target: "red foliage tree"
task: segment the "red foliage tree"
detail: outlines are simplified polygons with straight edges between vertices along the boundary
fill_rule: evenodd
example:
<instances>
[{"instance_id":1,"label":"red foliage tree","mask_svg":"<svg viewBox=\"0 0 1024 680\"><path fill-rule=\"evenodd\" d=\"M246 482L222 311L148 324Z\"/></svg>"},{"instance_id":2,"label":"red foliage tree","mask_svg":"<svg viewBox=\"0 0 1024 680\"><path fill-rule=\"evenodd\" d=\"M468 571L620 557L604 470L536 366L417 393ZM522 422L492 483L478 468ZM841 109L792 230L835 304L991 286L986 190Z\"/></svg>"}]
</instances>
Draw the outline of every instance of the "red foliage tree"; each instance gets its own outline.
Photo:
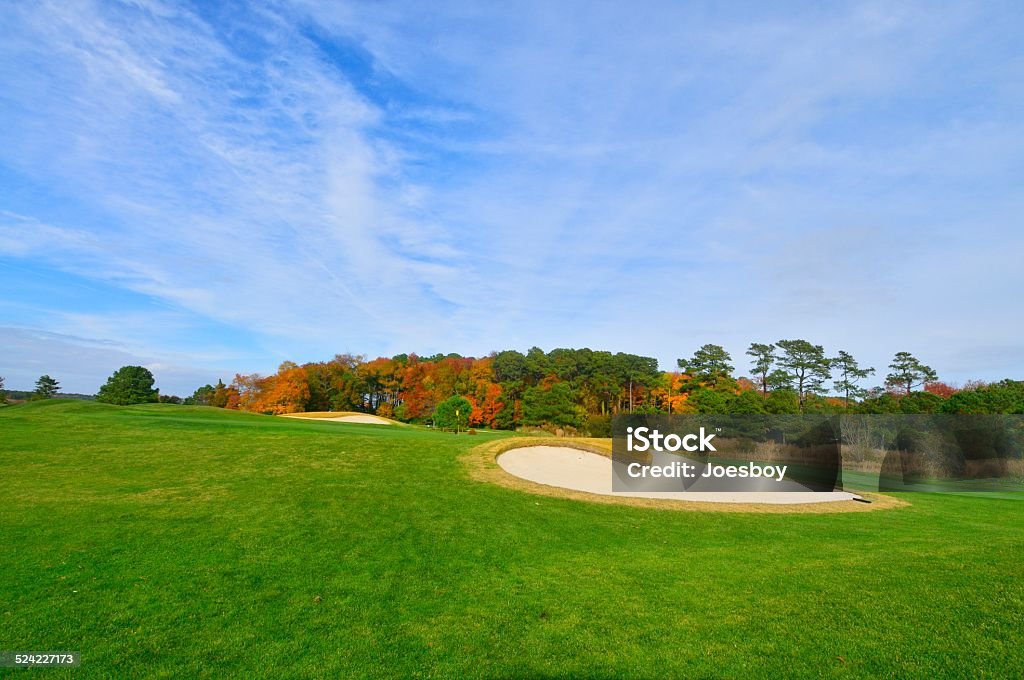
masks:
<instances>
[{"instance_id":1,"label":"red foliage tree","mask_svg":"<svg viewBox=\"0 0 1024 680\"><path fill-rule=\"evenodd\" d=\"M943 398L948 398L960 390L943 382L931 382L924 385L924 391L934 394Z\"/></svg>"}]
</instances>

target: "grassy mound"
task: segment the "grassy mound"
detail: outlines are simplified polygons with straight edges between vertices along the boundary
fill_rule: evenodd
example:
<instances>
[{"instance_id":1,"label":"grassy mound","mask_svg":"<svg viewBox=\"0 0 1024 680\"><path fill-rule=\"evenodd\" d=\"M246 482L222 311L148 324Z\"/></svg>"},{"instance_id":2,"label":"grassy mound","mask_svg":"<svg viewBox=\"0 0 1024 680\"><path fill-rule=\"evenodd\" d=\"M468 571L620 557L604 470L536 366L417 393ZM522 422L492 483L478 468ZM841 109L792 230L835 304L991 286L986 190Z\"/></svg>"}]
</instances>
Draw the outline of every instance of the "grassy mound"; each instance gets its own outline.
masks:
<instances>
[{"instance_id":1,"label":"grassy mound","mask_svg":"<svg viewBox=\"0 0 1024 680\"><path fill-rule=\"evenodd\" d=\"M121 407L55 400L0 409L0 529L5 549L0 552L0 649L79 650L84 660L75 677L150 676L164 677L539 676L1024 676L1024 585L1021 578L1024 514L1013 500L919 494L900 511L828 515L683 513L544 497L474 480L461 460L480 439L413 428L325 427L321 423L172 405Z\"/></svg>"}]
</instances>

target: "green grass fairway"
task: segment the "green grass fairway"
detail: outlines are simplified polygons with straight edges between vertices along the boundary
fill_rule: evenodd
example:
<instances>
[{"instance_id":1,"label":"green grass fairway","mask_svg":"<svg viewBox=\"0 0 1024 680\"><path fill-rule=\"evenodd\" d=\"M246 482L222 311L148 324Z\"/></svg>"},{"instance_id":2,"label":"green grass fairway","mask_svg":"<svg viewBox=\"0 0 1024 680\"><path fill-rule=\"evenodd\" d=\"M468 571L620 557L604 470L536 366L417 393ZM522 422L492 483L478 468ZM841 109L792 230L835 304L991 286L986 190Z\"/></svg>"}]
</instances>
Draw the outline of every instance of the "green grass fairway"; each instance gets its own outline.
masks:
<instances>
[{"instance_id":1,"label":"green grass fairway","mask_svg":"<svg viewBox=\"0 0 1024 680\"><path fill-rule=\"evenodd\" d=\"M420 429L325 423L169 405L121 408L86 402L50 401L0 409L0 599L0 650L81 650L82 668L41 673L51 677L537 677L820 677L1022 677L1024 669L1024 503L996 498L925 494L907 495L913 506L899 510L827 515L763 515L663 511L541 497L470 480L458 455L492 437L457 436Z\"/></svg>"}]
</instances>

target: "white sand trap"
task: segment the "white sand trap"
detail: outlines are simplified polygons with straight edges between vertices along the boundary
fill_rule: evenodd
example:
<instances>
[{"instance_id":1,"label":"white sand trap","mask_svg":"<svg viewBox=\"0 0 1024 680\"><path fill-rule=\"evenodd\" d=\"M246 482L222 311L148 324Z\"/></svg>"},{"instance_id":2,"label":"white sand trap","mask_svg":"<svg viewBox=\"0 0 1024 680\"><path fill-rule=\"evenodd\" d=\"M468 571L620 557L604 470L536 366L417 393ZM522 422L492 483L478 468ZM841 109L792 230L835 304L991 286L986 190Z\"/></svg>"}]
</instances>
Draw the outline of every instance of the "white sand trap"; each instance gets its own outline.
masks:
<instances>
[{"instance_id":1,"label":"white sand trap","mask_svg":"<svg viewBox=\"0 0 1024 680\"><path fill-rule=\"evenodd\" d=\"M363 414L359 415L349 415L330 418L314 417L290 416L294 418L319 421L334 422L341 422L365 424L394 425L394 423L384 418L368 414Z\"/></svg>"},{"instance_id":2,"label":"white sand trap","mask_svg":"<svg viewBox=\"0 0 1024 680\"><path fill-rule=\"evenodd\" d=\"M595 453L567 447L555 446L529 446L512 449L498 456L497 463L508 473L523 479L546 485L597 494L630 497L722 503L797 504L855 500L860 497L851 493L835 491L831 492L790 491L780 492L715 492L703 491L657 492L612 492L612 462L610 458Z\"/></svg>"}]
</instances>

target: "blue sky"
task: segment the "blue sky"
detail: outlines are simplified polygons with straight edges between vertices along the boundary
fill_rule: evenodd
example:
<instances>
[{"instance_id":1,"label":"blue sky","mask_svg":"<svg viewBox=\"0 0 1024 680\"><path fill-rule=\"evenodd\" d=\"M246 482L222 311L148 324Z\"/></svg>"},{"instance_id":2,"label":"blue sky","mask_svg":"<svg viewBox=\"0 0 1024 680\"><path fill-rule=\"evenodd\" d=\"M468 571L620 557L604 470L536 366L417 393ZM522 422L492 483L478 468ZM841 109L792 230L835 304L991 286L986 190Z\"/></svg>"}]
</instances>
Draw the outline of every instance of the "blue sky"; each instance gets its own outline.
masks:
<instances>
[{"instance_id":1,"label":"blue sky","mask_svg":"<svg viewBox=\"0 0 1024 680\"><path fill-rule=\"evenodd\" d=\"M92 392L121 364L150 366L164 392L182 394L236 372L271 372L282 360L324 360L340 352L380 355L585 346L657 356L666 370L707 341L725 345L745 372L747 344L800 336L884 370L895 351L912 351L948 380L1024 378L1024 190L1024 48L1024 14L1017 3L499 3L170 3L142 0L125 3L12 3L0 16L0 369L10 389L29 388L40 373L52 374L70 391Z\"/></svg>"}]
</instances>

